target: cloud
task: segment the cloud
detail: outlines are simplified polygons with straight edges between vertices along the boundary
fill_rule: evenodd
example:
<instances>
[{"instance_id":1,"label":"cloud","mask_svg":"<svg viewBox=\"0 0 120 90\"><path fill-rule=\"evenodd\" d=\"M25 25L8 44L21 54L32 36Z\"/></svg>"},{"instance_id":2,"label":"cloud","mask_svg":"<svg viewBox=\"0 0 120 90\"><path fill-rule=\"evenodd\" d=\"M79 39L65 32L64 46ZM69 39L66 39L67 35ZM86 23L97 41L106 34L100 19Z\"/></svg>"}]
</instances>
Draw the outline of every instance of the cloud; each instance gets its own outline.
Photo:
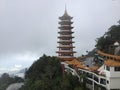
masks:
<instances>
[{"instance_id":1,"label":"cloud","mask_svg":"<svg viewBox=\"0 0 120 90\"><path fill-rule=\"evenodd\" d=\"M18 64L20 65L15 64L14 66L7 68L9 67L0 68L0 73L5 73L16 72L22 69L22 65Z\"/></svg>"},{"instance_id":2,"label":"cloud","mask_svg":"<svg viewBox=\"0 0 120 90\"><path fill-rule=\"evenodd\" d=\"M44 54L51 55L58 55L54 52L57 50L57 32L59 31L58 26L59 26L58 22L61 21L57 18L62 15L63 15L65 7L65 3L67 3L67 10L69 15L74 17L73 18L73 26L75 27L73 30L75 33L72 35L75 36L74 42L75 40L75 51L77 51L76 57L82 55L87 49L88 51L93 49L95 45L95 39L101 36L107 31L110 26L116 24L116 23L120 18L120 12L118 12L120 8L120 0L113 1L111 0L59 0L9 0L0 0L0 13L1 11L0 18L0 68L5 71L9 70L6 68L12 67L16 69L11 69L13 70L17 70L14 66L15 65L22 65L22 67L29 66L39 57Z\"/></svg>"},{"instance_id":3,"label":"cloud","mask_svg":"<svg viewBox=\"0 0 120 90\"><path fill-rule=\"evenodd\" d=\"M23 66L21 65L14 65L15 68L21 68Z\"/></svg>"}]
</instances>

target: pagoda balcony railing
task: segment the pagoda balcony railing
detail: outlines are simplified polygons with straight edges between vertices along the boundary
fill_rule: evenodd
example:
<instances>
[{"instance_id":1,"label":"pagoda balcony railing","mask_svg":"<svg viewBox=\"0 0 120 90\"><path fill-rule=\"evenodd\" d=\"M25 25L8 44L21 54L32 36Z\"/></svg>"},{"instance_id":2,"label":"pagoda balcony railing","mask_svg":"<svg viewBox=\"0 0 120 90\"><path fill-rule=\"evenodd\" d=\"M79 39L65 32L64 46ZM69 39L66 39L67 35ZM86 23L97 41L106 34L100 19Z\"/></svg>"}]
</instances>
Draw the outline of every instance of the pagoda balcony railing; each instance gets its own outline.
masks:
<instances>
[{"instance_id":1,"label":"pagoda balcony railing","mask_svg":"<svg viewBox=\"0 0 120 90\"><path fill-rule=\"evenodd\" d=\"M74 41L70 40L59 40L58 43L65 43L63 42L70 43L74 43Z\"/></svg>"},{"instance_id":2,"label":"pagoda balcony railing","mask_svg":"<svg viewBox=\"0 0 120 90\"><path fill-rule=\"evenodd\" d=\"M75 38L71 35L61 35L57 37L60 38L65 38L63 37L71 38Z\"/></svg>"},{"instance_id":3,"label":"pagoda balcony railing","mask_svg":"<svg viewBox=\"0 0 120 90\"><path fill-rule=\"evenodd\" d=\"M76 48L74 46L70 45L59 45L58 48L62 47L71 48Z\"/></svg>"},{"instance_id":4,"label":"pagoda balcony railing","mask_svg":"<svg viewBox=\"0 0 120 90\"><path fill-rule=\"evenodd\" d=\"M59 35L61 36L57 36L59 37L63 36L64 37L72 37L72 35Z\"/></svg>"},{"instance_id":5,"label":"pagoda balcony railing","mask_svg":"<svg viewBox=\"0 0 120 90\"><path fill-rule=\"evenodd\" d=\"M65 27L70 27L72 26L68 24L64 24L60 26L62 27L67 26Z\"/></svg>"},{"instance_id":6,"label":"pagoda balcony railing","mask_svg":"<svg viewBox=\"0 0 120 90\"><path fill-rule=\"evenodd\" d=\"M77 53L75 51L71 50L61 50L57 51L57 53Z\"/></svg>"}]
</instances>

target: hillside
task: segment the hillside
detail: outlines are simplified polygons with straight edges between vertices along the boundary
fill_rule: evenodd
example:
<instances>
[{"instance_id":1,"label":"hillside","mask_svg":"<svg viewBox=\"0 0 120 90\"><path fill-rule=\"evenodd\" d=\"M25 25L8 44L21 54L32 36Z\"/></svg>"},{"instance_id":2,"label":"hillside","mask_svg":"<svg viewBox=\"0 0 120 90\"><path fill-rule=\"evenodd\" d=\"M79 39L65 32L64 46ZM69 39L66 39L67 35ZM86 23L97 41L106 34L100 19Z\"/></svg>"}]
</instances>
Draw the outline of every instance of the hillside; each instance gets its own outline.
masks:
<instances>
[{"instance_id":1,"label":"hillside","mask_svg":"<svg viewBox=\"0 0 120 90\"><path fill-rule=\"evenodd\" d=\"M61 67L60 60L59 62L58 58L54 57L51 57L49 56L44 55L41 57L31 65L31 66L27 71L25 75L26 81L25 85L19 90L83 90L81 84L79 82L77 77L75 76L73 76L69 73L64 72L64 74L62 69Z\"/></svg>"},{"instance_id":2,"label":"hillside","mask_svg":"<svg viewBox=\"0 0 120 90\"><path fill-rule=\"evenodd\" d=\"M120 22L118 25L114 25L109 28L107 32L105 32L105 34L96 40L97 44L96 43L96 48L102 51L107 53L114 54L114 46L115 48L114 43L116 42L120 43ZM120 53L119 54L120 56Z\"/></svg>"},{"instance_id":3,"label":"hillside","mask_svg":"<svg viewBox=\"0 0 120 90\"><path fill-rule=\"evenodd\" d=\"M11 77L6 73L2 74L2 76L0 78L0 90L6 90L6 89L10 84L15 83L23 82L25 81L21 78L16 76L15 77Z\"/></svg>"}]
</instances>

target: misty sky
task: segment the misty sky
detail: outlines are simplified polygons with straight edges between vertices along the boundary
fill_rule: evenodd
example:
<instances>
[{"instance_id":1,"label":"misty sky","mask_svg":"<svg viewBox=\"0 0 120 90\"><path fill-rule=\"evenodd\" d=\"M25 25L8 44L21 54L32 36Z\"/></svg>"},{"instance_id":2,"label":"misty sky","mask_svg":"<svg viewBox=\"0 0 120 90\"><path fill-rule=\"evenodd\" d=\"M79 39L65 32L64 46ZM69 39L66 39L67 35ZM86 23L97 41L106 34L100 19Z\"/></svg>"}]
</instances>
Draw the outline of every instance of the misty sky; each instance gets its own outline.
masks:
<instances>
[{"instance_id":1,"label":"misty sky","mask_svg":"<svg viewBox=\"0 0 120 90\"><path fill-rule=\"evenodd\" d=\"M74 22L72 26L74 26L74 30L73 28L75 39L74 38L75 43L74 46L76 46L75 51L77 51L77 55L76 53L75 56L81 56L81 54L85 54L85 51L89 51L93 49L95 45L95 40L106 32L110 26L117 24L117 22L120 18L120 0L0 0L0 72L11 71L19 70L19 69L30 66L34 60L35 60L44 54L57 56L55 55L58 55L54 52L57 50L57 36L58 36L57 32L59 31L58 27L58 23L59 21L58 17L63 15L65 8L65 2L67 6L67 10L69 15L74 17L72 21Z\"/></svg>"}]
</instances>

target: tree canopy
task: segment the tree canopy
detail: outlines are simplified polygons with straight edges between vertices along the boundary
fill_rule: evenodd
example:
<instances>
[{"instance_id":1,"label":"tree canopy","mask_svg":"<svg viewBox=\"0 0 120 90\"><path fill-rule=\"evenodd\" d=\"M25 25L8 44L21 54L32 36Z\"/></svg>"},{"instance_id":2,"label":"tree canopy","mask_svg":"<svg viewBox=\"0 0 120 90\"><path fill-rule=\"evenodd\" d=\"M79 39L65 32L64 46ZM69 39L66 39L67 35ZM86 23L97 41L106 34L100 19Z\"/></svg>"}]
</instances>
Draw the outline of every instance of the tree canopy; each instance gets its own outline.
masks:
<instances>
[{"instance_id":1,"label":"tree canopy","mask_svg":"<svg viewBox=\"0 0 120 90\"><path fill-rule=\"evenodd\" d=\"M57 57L52 57L44 55L41 57L31 65L31 66L27 71L25 75L26 80L25 85L19 90L81 90L80 83L79 84L79 79L75 76L71 75L73 74L68 73L64 73L64 75L63 75L60 61L59 60Z\"/></svg>"},{"instance_id":2,"label":"tree canopy","mask_svg":"<svg viewBox=\"0 0 120 90\"><path fill-rule=\"evenodd\" d=\"M5 73L1 75L3 76L0 77L0 90L6 90L6 89L9 85L13 83L23 82L25 81L21 78L16 76L14 77L10 77L9 74Z\"/></svg>"},{"instance_id":3,"label":"tree canopy","mask_svg":"<svg viewBox=\"0 0 120 90\"><path fill-rule=\"evenodd\" d=\"M116 25L111 26L105 34L99 38L97 40L96 48L108 53L111 53L112 55L113 52L112 51L110 52L109 47L110 49L110 45L111 47L116 41L120 43L120 24Z\"/></svg>"}]
</instances>

